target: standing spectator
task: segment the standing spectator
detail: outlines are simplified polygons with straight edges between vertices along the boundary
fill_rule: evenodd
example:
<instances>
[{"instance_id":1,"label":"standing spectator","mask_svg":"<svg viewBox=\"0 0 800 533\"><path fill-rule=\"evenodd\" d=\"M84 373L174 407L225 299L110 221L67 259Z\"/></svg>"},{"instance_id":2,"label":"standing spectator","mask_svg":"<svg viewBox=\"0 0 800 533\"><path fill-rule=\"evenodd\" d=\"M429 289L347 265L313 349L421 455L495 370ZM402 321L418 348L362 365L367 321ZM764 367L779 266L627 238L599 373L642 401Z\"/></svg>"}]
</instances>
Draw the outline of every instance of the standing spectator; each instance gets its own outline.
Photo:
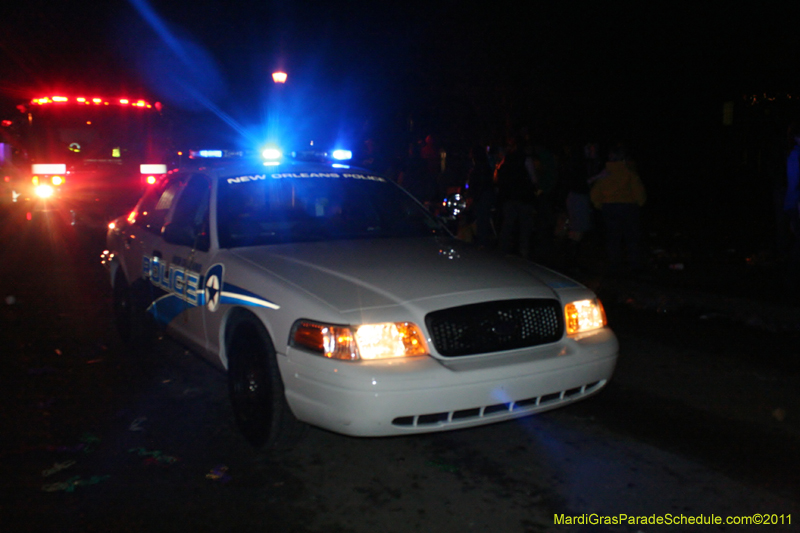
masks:
<instances>
[{"instance_id":1,"label":"standing spectator","mask_svg":"<svg viewBox=\"0 0 800 533\"><path fill-rule=\"evenodd\" d=\"M567 255L566 260L568 269L577 269L580 244L586 234L592 227L592 208L589 194L590 188L588 180L590 176L587 172L588 167L585 163L583 154L579 147L565 145L560 174L566 193L565 204L568 222L567 235Z\"/></svg>"},{"instance_id":2,"label":"standing spectator","mask_svg":"<svg viewBox=\"0 0 800 533\"><path fill-rule=\"evenodd\" d=\"M535 166L535 178L539 193L537 201L536 232L537 259L548 264L553 260L553 240L556 221L556 207L559 201L558 197L559 185L558 162L555 154L543 144L534 144L532 153Z\"/></svg>"},{"instance_id":3,"label":"standing spectator","mask_svg":"<svg viewBox=\"0 0 800 533\"><path fill-rule=\"evenodd\" d=\"M363 143L360 152L356 155L355 162L360 167L376 172L383 173L387 170L386 165L382 159L378 151L375 140L372 138L367 138Z\"/></svg>"},{"instance_id":4,"label":"standing spectator","mask_svg":"<svg viewBox=\"0 0 800 533\"><path fill-rule=\"evenodd\" d=\"M607 260L607 269L610 274L635 273L641 270L640 240L641 236L640 223L640 210L646 200L646 192L638 174L627 166L625 151L621 148L615 148L610 153L604 170L593 185L590 194L592 203L601 213L605 229Z\"/></svg>"},{"instance_id":5,"label":"standing spectator","mask_svg":"<svg viewBox=\"0 0 800 533\"><path fill-rule=\"evenodd\" d=\"M403 164L398 177L398 183L428 208L432 205L436 192L436 183L429 174L426 162L420 155L420 146L416 143L410 143L408 156Z\"/></svg>"},{"instance_id":6,"label":"standing spectator","mask_svg":"<svg viewBox=\"0 0 800 533\"><path fill-rule=\"evenodd\" d=\"M427 135L420 150L420 155L426 163L426 167L430 178L436 183L437 183L442 170L442 166L440 149L434 135Z\"/></svg>"},{"instance_id":7,"label":"standing spectator","mask_svg":"<svg viewBox=\"0 0 800 533\"><path fill-rule=\"evenodd\" d=\"M600 148L598 143L590 141L583 148L584 153L585 173L588 178L591 178L599 174L603 169L603 163L600 154Z\"/></svg>"},{"instance_id":8,"label":"standing spectator","mask_svg":"<svg viewBox=\"0 0 800 533\"><path fill-rule=\"evenodd\" d=\"M493 180L493 172L486 149L479 145L474 145L470 151L470 158L471 164L467 177L467 188L466 195L475 218L476 230L476 242L481 245L490 245L494 236L492 222L493 211L495 200L495 190Z\"/></svg>"},{"instance_id":9,"label":"standing spectator","mask_svg":"<svg viewBox=\"0 0 800 533\"><path fill-rule=\"evenodd\" d=\"M530 176L525 164L526 158L525 152L519 145L517 137L511 137L503 158L496 168L494 177L498 193L498 204L502 211L502 220L499 241L500 249L506 253L516 252L523 257L530 258L532 250L536 210L537 189Z\"/></svg>"}]
</instances>

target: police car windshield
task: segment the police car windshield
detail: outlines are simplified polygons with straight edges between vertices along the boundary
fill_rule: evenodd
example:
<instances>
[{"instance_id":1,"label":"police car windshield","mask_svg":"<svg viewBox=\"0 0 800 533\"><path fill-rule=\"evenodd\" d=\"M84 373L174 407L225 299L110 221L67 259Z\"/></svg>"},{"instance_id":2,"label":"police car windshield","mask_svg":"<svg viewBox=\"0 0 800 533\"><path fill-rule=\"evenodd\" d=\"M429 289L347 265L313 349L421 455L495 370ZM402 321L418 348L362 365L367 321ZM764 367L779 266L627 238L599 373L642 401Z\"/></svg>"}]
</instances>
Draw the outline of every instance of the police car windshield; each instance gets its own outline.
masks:
<instances>
[{"instance_id":1,"label":"police car windshield","mask_svg":"<svg viewBox=\"0 0 800 533\"><path fill-rule=\"evenodd\" d=\"M324 241L346 239L428 236L444 230L438 221L410 196L394 184L379 177L366 175L329 173L322 177L296 177L292 174L234 176L220 181L218 199L218 233L221 248L226 248L295 242Z\"/></svg>"}]
</instances>

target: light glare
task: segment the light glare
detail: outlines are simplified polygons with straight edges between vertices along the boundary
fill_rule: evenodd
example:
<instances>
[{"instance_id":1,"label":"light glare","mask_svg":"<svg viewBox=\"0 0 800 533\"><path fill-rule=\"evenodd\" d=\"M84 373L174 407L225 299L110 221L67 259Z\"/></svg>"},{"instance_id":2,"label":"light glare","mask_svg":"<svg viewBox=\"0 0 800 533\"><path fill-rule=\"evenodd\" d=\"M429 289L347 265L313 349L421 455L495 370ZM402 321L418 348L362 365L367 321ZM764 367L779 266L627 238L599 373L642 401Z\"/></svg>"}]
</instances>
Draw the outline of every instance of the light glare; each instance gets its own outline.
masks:
<instances>
[{"instance_id":1,"label":"light glare","mask_svg":"<svg viewBox=\"0 0 800 533\"><path fill-rule=\"evenodd\" d=\"M567 334L570 335L598 329L604 327L607 323L605 313L600 300L582 300L569 303L564 307L565 315Z\"/></svg>"},{"instance_id":2,"label":"light glare","mask_svg":"<svg viewBox=\"0 0 800 533\"><path fill-rule=\"evenodd\" d=\"M427 348L423 340L421 332L414 324L399 322L368 325L364 325L357 328L356 335L356 341L362 359L377 359L423 355L427 353Z\"/></svg>"},{"instance_id":3,"label":"light glare","mask_svg":"<svg viewBox=\"0 0 800 533\"><path fill-rule=\"evenodd\" d=\"M350 327L318 324L302 321L295 326L292 336L293 345L304 348L328 358L349 361L382 359L424 355L428 353L422 333L416 325L404 322L363 325L358 327L354 333Z\"/></svg>"},{"instance_id":4,"label":"light glare","mask_svg":"<svg viewBox=\"0 0 800 533\"><path fill-rule=\"evenodd\" d=\"M52 186L42 184L36 187L35 191L37 195L41 198L48 198L52 196L54 192L54 190Z\"/></svg>"},{"instance_id":5,"label":"light glare","mask_svg":"<svg viewBox=\"0 0 800 533\"><path fill-rule=\"evenodd\" d=\"M167 174L167 165L163 164L140 164L140 174Z\"/></svg>"},{"instance_id":6,"label":"light glare","mask_svg":"<svg viewBox=\"0 0 800 533\"><path fill-rule=\"evenodd\" d=\"M405 350L401 337L394 324L378 324L376 325L367 325L357 328L356 337L362 359L372 359L398 357L404 356Z\"/></svg>"},{"instance_id":7,"label":"light glare","mask_svg":"<svg viewBox=\"0 0 800 533\"><path fill-rule=\"evenodd\" d=\"M43 174L47 175L58 174L62 174L66 173L66 164L32 164L32 174Z\"/></svg>"},{"instance_id":8,"label":"light glare","mask_svg":"<svg viewBox=\"0 0 800 533\"><path fill-rule=\"evenodd\" d=\"M276 148L265 148L262 153L262 157L267 160L276 160L281 158L282 154L280 150Z\"/></svg>"}]
</instances>

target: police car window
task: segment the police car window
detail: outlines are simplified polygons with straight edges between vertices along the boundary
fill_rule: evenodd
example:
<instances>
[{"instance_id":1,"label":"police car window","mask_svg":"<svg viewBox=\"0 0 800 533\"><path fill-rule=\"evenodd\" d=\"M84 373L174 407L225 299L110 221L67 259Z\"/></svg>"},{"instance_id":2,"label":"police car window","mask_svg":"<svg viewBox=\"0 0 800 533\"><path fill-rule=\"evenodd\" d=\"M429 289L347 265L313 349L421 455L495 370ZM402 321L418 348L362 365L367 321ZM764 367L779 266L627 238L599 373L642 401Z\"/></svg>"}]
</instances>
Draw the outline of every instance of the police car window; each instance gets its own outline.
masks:
<instances>
[{"instance_id":1,"label":"police car window","mask_svg":"<svg viewBox=\"0 0 800 533\"><path fill-rule=\"evenodd\" d=\"M192 246L199 250L207 251L209 247L208 219L210 190L210 182L205 176L197 174L190 177L186 185L181 192L174 209L169 223L174 226L185 235L191 235Z\"/></svg>"},{"instance_id":2,"label":"police car window","mask_svg":"<svg viewBox=\"0 0 800 533\"><path fill-rule=\"evenodd\" d=\"M137 205L136 210L136 217L135 224L139 226L145 227L149 215L155 210L155 206L162 194L167 184L165 180L155 185L153 188L149 189Z\"/></svg>"},{"instance_id":3,"label":"police car window","mask_svg":"<svg viewBox=\"0 0 800 533\"><path fill-rule=\"evenodd\" d=\"M436 220L410 196L394 184L380 179L328 178L290 178L247 180L221 180L218 195L218 231L221 248L281 243L369 238L418 236L429 235L442 229Z\"/></svg>"},{"instance_id":4,"label":"police car window","mask_svg":"<svg viewBox=\"0 0 800 533\"><path fill-rule=\"evenodd\" d=\"M173 178L162 183L142 199L137 210L136 224L149 232L156 234L160 234L164 222L167 214L173 203L178 190L181 184L181 178Z\"/></svg>"}]
</instances>

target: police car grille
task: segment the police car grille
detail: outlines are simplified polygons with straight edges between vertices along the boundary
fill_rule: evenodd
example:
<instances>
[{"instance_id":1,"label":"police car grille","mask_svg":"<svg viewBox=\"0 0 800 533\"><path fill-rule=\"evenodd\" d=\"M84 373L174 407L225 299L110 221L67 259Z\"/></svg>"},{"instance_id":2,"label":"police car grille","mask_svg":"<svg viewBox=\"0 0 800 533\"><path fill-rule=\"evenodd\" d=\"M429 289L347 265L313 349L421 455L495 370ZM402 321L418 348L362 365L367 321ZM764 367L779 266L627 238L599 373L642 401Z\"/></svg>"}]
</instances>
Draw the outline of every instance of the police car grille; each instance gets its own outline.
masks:
<instances>
[{"instance_id":1,"label":"police car grille","mask_svg":"<svg viewBox=\"0 0 800 533\"><path fill-rule=\"evenodd\" d=\"M431 312L426 317L426 323L435 347L439 354L446 357L455 357L535 346L555 342L562 337L564 325L560 302L550 299L518 299L502 301L488 302L457 307Z\"/></svg>"}]
</instances>

